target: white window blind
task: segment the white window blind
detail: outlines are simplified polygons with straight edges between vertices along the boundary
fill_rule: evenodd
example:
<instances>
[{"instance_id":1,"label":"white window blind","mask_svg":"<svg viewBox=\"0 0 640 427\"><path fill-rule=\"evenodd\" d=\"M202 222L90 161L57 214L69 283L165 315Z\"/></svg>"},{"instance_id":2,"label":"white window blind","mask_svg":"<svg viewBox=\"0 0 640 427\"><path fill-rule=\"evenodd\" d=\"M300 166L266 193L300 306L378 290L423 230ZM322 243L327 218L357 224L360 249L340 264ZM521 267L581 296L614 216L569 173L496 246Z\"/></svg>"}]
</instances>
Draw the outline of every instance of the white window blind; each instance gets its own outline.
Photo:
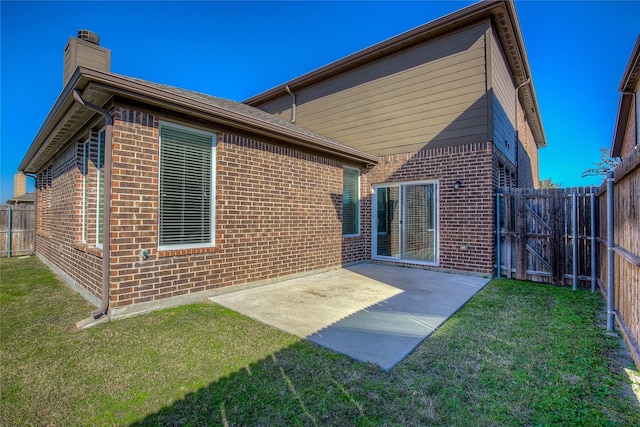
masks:
<instances>
[{"instance_id":1,"label":"white window blind","mask_svg":"<svg viewBox=\"0 0 640 427\"><path fill-rule=\"evenodd\" d=\"M97 246L102 248L103 242L104 201L104 163L105 149L106 129L99 130L98 139L98 155L97 162L98 176L97 207L96 238Z\"/></svg>"},{"instance_id":2,"label":"white window blind","mask_svg":"<svg viewBox=\"0 0 640 427\"><path fill-rule=\"evenodd\" d=\"M175 125L161 124L160 132L159 217L159 248L188 248L212 246L214 242L214 219L215 151L216 135L210 133Z\"/></svg>"},{"instance_id":3,"label":"white window blind","mask_svg":"<svg viewBox=\"0 0 640 427\"><path fill-rule=\"evenodd\" d=\"M87 237L88 231L87 222L87 217L89 209L89 194L88 190L89 186L89 173L90 151L90 138L83 143L83 161L82 165L83 183L83 197L82 224L82 242L87 243Z\"/></svg>"},{"instance_id":4,"label":"white window blind","mask_svg":"<svg viewBox=\"0 0 640 427\"><path fill-rule=\"evenodd\" d=\"M355 235L359 234L359 181L360 173L358 169L343 167L343 235Z\"/></svg>"}]
</instances>

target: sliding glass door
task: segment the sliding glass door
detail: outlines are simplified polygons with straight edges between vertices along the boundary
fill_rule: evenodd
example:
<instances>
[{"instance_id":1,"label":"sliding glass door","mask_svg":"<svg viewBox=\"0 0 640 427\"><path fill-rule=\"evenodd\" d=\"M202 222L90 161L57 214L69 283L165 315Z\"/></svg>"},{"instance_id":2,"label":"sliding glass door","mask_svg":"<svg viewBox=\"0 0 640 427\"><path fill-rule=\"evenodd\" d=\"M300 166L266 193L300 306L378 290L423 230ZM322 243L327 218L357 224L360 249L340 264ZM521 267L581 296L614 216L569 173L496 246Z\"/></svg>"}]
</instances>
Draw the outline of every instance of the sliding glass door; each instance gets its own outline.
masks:
<instances>
[{"instance_id":1,"label":"sliding glass door","mask_svg":"<svg viewBox=\"0 0 640 427\"><path fill-rule=\"evenodd\" d=\"M377 208L377 213L374 218L373 230L377 230L373 236L373 257L381 259L392 259L427 264L437 264L437 182L419 182L415 183L374 185L374 204Z\"/></svg>"}]
</instances>

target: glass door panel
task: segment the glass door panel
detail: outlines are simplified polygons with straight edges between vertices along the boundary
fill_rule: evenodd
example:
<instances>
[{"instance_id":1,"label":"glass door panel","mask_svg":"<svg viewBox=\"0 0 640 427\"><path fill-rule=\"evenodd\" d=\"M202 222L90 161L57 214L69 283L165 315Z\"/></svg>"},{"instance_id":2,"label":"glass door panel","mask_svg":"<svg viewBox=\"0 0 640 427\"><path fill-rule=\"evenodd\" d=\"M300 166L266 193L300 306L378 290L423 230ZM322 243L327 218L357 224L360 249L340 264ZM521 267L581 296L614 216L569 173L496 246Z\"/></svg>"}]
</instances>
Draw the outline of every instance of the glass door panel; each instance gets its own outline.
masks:
<instances>
[{"instance_id":1,"label":"glass door panel","mask_svg":"<svg viewBox=\"0 0 640 427\"><path fill-rule=\"evenodd\" d=\"M380 187L375 188L375 195L377 211L376 222L373 227L376 232L374 238L374 257L390 258L429 263L435 263L437 259L437 215L436 183L419 183Z\"/></svg>"},{"instance_id":2,"label":"glass door panel","mask_svg":"<svg viewBox=\"0 0 640 427\"><path fill-rule=\"evenodd\" d=\"M403 258L408 260L427 261L431 262L435 261L435 209L433 197L433 184L422 184L418 185L408 185L403 187L404 191L404 234L403 238L404 246L404 254Z\"/></svg>"},{"instance_id":3,"label":"glass door panel","mask_svg":"<svg viewBox=\"0 0 640 427\"><path fill-rule=\"evenodd\" d=\"M376 254L380 256L397 258L401 258L400 243L400 235L401 227L399 206L400 208L400 191L399 187L382 187L376 189L377 211L377 233Z\"/></svg>"}]
</instances>

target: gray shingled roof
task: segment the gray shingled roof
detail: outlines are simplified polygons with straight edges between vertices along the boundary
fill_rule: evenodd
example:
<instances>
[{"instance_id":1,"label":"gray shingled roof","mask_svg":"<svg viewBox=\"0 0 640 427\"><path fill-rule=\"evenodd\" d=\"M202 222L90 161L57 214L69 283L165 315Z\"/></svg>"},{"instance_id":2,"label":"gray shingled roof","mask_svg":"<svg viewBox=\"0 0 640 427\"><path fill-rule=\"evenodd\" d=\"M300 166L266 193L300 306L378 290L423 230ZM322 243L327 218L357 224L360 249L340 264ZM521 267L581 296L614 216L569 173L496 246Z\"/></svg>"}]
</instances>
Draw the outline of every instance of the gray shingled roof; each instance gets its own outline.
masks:
<instances>
[{"instance_id":1,"label":"gray shingled roof","mask_svg":"<svg viewBox=\"0 0 640 427\"><path fill-rule=\"evenodd\" d=\"M114 74L121 78L126 79L177 95L197 101L260 121L269 124L278 126L304 135L322 140L329 144L343 147L346 150L354 150L353 148L322 135L318 134L296 124L282 119L275 115L243 103L206 94L176 87L127 76Z\"/></svg>"}]
</instances>

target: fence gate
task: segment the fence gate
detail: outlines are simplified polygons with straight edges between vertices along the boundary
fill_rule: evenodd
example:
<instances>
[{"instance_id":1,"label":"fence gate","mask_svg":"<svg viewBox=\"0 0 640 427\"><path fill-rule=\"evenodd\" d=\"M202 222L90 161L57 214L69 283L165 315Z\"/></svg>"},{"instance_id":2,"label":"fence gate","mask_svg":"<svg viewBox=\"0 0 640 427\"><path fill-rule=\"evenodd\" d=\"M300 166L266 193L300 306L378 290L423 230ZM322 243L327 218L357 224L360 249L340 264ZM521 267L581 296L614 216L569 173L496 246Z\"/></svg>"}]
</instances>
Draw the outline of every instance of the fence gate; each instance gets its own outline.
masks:
<instances>
[{"instance_id":1,"label":"fence gate","mask_svg":"<svg viewBox=\"0 0 640 427\"><path fill-rule=\"evenodd\" d=\"M29 255L35 253L35 209L33 205L17 206L0 205L0 257L7 257Z\"/></svg>"},{"instance_id":2,"label":"fence gate","mask_svg":"<svg viewBox=\"0 0 640 427\"><path fill-rule=\"evenodd\" d=\"M595 188L567 188L565 189L499 189L496 195L497 252L496 257L500 277L506 277L561 285L586 286L595 286L595 245L596 241L595 206Z\"/></svg>"}]
</instances>

